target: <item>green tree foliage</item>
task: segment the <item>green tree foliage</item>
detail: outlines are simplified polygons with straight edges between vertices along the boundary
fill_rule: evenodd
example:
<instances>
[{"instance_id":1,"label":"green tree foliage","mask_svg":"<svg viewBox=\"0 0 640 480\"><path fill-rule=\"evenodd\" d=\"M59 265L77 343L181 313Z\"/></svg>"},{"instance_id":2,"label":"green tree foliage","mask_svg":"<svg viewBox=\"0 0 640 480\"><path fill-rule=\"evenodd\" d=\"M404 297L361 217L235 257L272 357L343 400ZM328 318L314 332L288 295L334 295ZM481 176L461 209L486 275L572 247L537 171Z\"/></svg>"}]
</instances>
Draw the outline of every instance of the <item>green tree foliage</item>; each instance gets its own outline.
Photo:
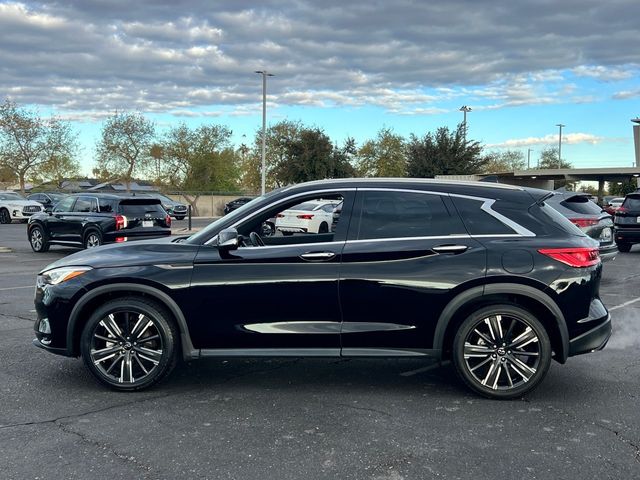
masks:
<instances>
[{"instance_id":1,"label":"green tree foliage","mask_svg":"<svg viewBox=\"0 0 640 480\"><path fill-rule=\"evenodd\" d=\"M48 175L51 171L61 172L56 166L64 165L66 174L77 173L78 165L74 158L78 149L77 134L73 132L69 124L54 117L43 119L35 112L19 107L16 103L6 100L0 107L0 167L12 173L19 181L23 193L27 176L36 178Z\"/></svg>"},{"instance_id":2,"label":"green tree foliage","mask_svg":"<svg viewBox=\"0 0 640 480\"><path fill-rule=\"evenodd\" d=\"M111 178L123 180L128 190L132 180L135 176L145 174L152 164L151 149L155 135L155 125L140 113L116 112L106 120L102 127L101 135L96 148L99 169L110 173Z\"/></svg>"},{"instance_id":3,"label":"green tree foliage","mask_svg":"<svg viewBox=\"0 0 640 480\"><path fill-rule=\"evenodd\" d=\"M358 175L368 177L403 177L406 175L407 163L406 144L405 139L388 128L383 128L378 132L377 137L364 143L358 152L358 156L357 167Z\"/></svg>"},{"instance_id":4,"label":"green tree foliage","mask_svg":"<svg viewBox=\"0 0 640 480\"><path fill-rule=\"evenodd\" d=\"M346 150L335 148L328 136L320 128L301 128L295 138L289 138L283 142L284 148L284 155L273 165L273 174L278 184L285 185L321 179L349 177L355 174L353 166L349 163Z\"/></svg>"},{"instance_id":5,"label":"green tree foliage","mask_svg":"<svg viewBox=\"0 0 640 480\"><path fill-rule=\"evenodd\" d=\"M218 125L205 125L192 129L182 124L169 130L165 135L162 142L155 151L155 155L161 159L162 169L162 178L166 179L167 183L177 189L197 192L210 191L236 191L238 186L239 166L239 158L230 141L232 132L227 127ZM196 206L199 194L190 195L182 194L192 206L194 213L197 214Z\"/></svg>"},{"instance_id":6,"label":"green tree foliage","mask_svg":"<svg viewBox=\"0 0 640 480\"><path fill-rule=\"evenodd\" d=\"M608 182L608 188L609 194L622 197L629 193L635 192L638 188L637 179L634 177L630 177L630 178L621 182Z\"/></svg>"},{"instance_id":7,"label":"green tree foliage","mask_svg":"<svg viewBox=\"0 0 640 480\"><path fill-rule=\"evenodd\" d=\"M558 148L553 147L549 147L542 150L540 154L539 163L539 168L542 169L567 169L572 168L572 163L566 160L567 159L562 159L560 163L558 159L559 153Z\"/></svg>"},{"instance_id":8,"label":"green tree foliage","mask_svg":"<svg viewBox=\"0 0 640 480\"><path fill-rule=\"evenodd\" d=\"M65 179L79 176L80 167L79 162L75 159L66 155L54 155L37 170L37 177L32 177L44 182L48 181L53 183L58 187L60 187Z\"/></svg>"},{"instance_id":9,"label":"green tree foliage","mask_svg":"<svg viewBox=\"0 0 640 480\"><path fill-rule=\"evenodd\" d=\"M409 177L419 177L426 178L438 175L456 175L473 174L484 170L485 159L481 155L482 149L479 142L465 139L463 124L459 124L455 131L450 131L448 127L438 128L434 133L428 132L421 139L412 133L408 145L408 154L407 173Z\"/></svg>"},{"instance_id":10,"label":"green tree foliage","mask_svg":"<svg viewBox=\"0 0 640 480\"><path fill-rule=\"evenodd\" d=\"M526 161L522 152L517 150L507 150L501 151L489 152L485 157L486 162L483 167L482 173L493 173L512 172L516 170L521 170L526 168Z\"/></svg>"}]
</instances>

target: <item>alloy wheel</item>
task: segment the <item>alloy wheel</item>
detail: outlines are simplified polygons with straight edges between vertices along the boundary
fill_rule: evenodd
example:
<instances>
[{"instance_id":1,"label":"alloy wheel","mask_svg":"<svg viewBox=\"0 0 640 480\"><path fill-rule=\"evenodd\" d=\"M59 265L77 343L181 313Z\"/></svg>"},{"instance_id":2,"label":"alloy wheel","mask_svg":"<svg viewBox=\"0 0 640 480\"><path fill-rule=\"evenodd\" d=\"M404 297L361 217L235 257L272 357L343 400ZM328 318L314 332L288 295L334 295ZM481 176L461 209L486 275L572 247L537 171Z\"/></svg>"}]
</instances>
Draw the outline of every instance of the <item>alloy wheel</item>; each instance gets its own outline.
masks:
<instances>
[{"instance_id":1,"label":"alloy wheel","mask_svg":"<svg viewBox=\"0 0 640 480\"><path fill-rule=\"evenodd\" d=\"M531 380L540 367L541 355L540 340L537 333L527 321L514 315L496 314L482 318L471 328L464 341L464 351L463 356L466 367L473 378L483 386L495 390L510 390L521 386Z\"/></svg>"},{"instance_id":2,"label":"alloy wheel","mask_svg":"<svg viewBox=\"0 0 640 480\"><path fill-rule=\"evenodd\" d=\"M42 250L43 245L44 241L42 233L39 228L33 228L31 232L30 239L32 247L34 251L38 251Z\"/></svg>"},{"instance_id":3,"label":"alloy wheel","mask_svg":"<svg viewBox=\"0 0 640 480\"><path fill-rule=\"evenodd\" d=\"M93 248L97 247L101 245L101 240L97 233L90 233L87 238L85 244L86 242L86 248Z\"/></svg>"},{"instance_id":4,"label":"alloy wheel","mask_svg":"<svg viewBox=\"0 0 640 480\"><path fill-rule=\"evenodd\" d=\"M9 212L5 209L0 209L0 224L7 224L11 223L11 218Z\"/></svg>"},{"instance_id":5,"label":"alloy wheel","mask_svg":"<svg viewBox=\"0 0 640 480\"><path fill-rule=\"evenodd\" d=\"M109 314L98 321L92 333L90 348L90 357L91 361L103 378L110 383L131 385L142 383L148 378L155 376L165 350L164 340L156 320L143 313L128 311L117 311Z\"/></svg>"}]
</instances>

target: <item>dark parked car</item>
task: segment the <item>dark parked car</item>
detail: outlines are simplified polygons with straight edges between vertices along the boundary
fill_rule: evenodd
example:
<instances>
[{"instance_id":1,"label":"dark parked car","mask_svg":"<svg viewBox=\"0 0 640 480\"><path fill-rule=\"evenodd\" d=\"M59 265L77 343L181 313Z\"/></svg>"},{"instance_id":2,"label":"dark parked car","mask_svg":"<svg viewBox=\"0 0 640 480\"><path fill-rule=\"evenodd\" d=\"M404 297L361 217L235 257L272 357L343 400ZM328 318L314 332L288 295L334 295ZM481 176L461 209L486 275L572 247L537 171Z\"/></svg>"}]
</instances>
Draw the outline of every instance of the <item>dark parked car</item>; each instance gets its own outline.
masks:
<instances>
[{"instance_id":1,"label":"dark parked car","mask_svg":"<svg viewBox=\"0 0 640 480\"><path fill-rule=\"evenodd\" d=\"M600 257L603 262L609 261L614 259L618 253L618 248L614 240L614 226L613 217L594 202L588 194L577 192L561 192L555 191L553 196L547 199L547 203L554 207L557 211L567 218L587 235L599 242Z\"/></svg>"},{"instance_id":2,"label":"dark parked car","mask_svg":"<svg viewBox=\"0 0 640 480\"><path fill-rule=\"evenodd\" d=\"M148 193L144 194L160 200L164 209L169 215L173 217L177 220L183 220L187 216L188 212L188 207L185 205L176 201L165 195L158 193Z\"/></svg>"},{"instance_id":3,"label":"dark parked car","mask_svg":"<svg viewBox=\"0 0 640 480\"><path fill-rule=\"evenodd\" d=\"M131 197L97 193L68 196L56 204L51 212L36 214L29 218L27 233L32 249L36 252L46 252L52 244L92 248L107 243L154 238L171 234L171 217L164 211L159 199L139 196Z\"/></svg>"},{"instance_id":4,"label":"dark parked car","mask_svg":"<svg viewBox=\"0 0 640 480\"><path fill-rule=\"evenodd\" d=\"M43 192L39 193L35 193L28 196L26 199L36 201L42 204L47 212L51 210L57 203L69 195L53 192Z\"/></svg>"},{"instance_id":5,"label":"dark parked car","mask_svg":"<svg viewBox=\"0 0 640 480\"><path fill-rule=\"evenodd\" d=\"M225 204L224 211L224 215L226 215L242 206L246 204L254 199L254 197L240 197Z\"/></svg>"},{"instance_id":6,"label":"dark parked car","mask_svg":"<svg viewBox=\"0 0 640 480\"><path fill-rule=\"evenodd\" d=\"M615 211L615 240L620 251L625 252L629 252L633 244L640 243L640 193L634 193L626 195L623 204Z\"/></svg>"},{"instance_id":7,"label":"dark parked car","mask_svg":"<svg viewBox=\"0 0 640 480\"><path fill-rule=\"evenodd\" d=\"M46 267L37 278L35 345L58 354L82 357L88 370L102 383L118 390L139 390L157 382L169 373L179 358L271 356L348 357L413 357L427 360L452 359L459 376L473 390L490 398L514 398L529 392L543 380L552 358L563 364L571 356L603 349L611 333L610 317L598 294L602 270L597 243L546 203L550 192L495 184L391 179L349 179L313 182L277 190L253 201L189 237L108 246L71 255ZM335 232L260 237L262 222L295 205L320 199L343 201ZM264 308L278 299L283 308Z\"/></svg>"}]
</instances>

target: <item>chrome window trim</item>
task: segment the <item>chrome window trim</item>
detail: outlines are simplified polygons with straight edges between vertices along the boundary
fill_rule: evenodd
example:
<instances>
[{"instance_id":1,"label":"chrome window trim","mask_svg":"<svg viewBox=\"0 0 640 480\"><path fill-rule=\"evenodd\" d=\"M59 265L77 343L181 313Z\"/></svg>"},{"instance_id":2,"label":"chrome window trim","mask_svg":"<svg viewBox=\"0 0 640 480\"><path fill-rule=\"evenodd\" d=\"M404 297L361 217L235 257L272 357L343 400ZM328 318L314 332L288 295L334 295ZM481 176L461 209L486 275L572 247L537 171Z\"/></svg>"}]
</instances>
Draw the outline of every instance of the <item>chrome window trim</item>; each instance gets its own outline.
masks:
<instances>
[{"instance_id":1,"label":"chrome window trim","mask_svg":"<svg viewBox=\"0 0 640 480\"><path fill-rule=\"evenodd\" d=\"M275 248L298 247L302 245L332 245L346 243L346 244L358 242L412 240L419 240L465 238L499 238L536 237L534 233L491 208L497 200L474 196L426 190L397 188L380 186L381 187L359 187L337 188L307 191L296 194L261 208L248 217L239 220L227 228L234 228L243 222L251 219L268 209L279 204L284 203L294 198L321 193L335 193L351 191L389 191L436 195L441 196L463 198L482 202L481 209L514 231L514 234L481 234L477 235L461 234L438 236L404 237L349 240L341 242L317 242L305 244L277 245L272 245L260 247L246 247L250 248ZM215 236L204 244L210 245L217 236Z\"/></svg>"}]
</instances>

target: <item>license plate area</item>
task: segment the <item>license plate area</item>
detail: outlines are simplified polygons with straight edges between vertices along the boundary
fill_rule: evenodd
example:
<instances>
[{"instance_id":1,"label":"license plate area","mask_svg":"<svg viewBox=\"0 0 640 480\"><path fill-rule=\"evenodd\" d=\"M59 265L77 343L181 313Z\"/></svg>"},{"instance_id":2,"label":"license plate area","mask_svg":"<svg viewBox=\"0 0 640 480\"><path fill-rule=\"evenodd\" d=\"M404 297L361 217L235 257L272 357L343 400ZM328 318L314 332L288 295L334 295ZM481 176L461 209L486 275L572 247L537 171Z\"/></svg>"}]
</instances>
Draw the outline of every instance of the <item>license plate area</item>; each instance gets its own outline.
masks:
<instances>
[{"instance_id":1,"label":"license plate area","mask_svg":"<svg viewBox=\"0 0 640 480\"><path fill-rule=\"evenodd\" d=\"M152 220L143 220L142 222L142 226L145 227L153 227L154 223Z\"/></svg>"}]
</instances>

